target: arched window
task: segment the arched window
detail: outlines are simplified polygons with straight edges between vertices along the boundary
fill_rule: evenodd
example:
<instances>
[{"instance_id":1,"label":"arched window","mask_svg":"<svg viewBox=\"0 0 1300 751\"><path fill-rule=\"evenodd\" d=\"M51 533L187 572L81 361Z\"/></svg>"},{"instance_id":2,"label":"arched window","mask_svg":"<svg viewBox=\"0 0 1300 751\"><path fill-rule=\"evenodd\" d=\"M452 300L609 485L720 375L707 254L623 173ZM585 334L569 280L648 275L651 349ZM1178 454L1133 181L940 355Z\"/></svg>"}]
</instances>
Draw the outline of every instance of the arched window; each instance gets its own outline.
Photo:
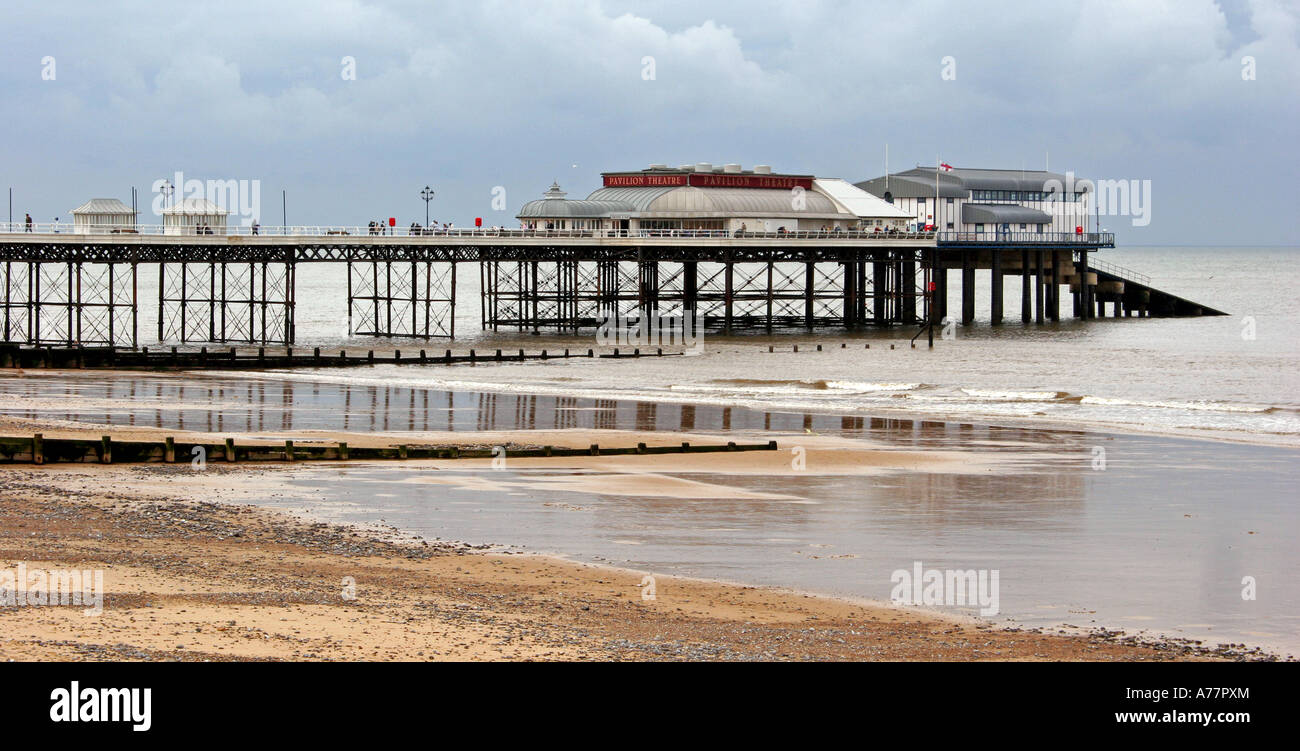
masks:
<instances>
[{"instance_id":1,"label":"arched window","mask_svg":"<svg viewBox=\"0 0 1300 751\"><path fill-rule=\"evenodd\" d=\"M892 204L893 200L892 192L885 192L883 197L885 201Z\"/></svg>"}]
</instances>

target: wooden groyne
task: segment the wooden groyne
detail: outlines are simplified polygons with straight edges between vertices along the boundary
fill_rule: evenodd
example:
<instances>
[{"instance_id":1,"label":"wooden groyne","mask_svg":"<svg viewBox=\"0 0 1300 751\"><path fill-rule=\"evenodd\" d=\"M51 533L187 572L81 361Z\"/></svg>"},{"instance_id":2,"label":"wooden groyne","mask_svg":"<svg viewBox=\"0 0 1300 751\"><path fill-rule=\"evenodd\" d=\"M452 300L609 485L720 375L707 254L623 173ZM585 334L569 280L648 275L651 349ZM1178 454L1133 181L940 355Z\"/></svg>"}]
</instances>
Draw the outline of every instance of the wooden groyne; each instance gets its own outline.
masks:
<instances>
[{"instance_id":1,"label":"wooden groyne","mask_svg":"<svg viewBox=\"0 0 1300 751\"><path fill-rule=\"evenodd\" d=\"M650 350L616 348L609 352L600 352L593 349L575 350L505 351L501 349L455 353L450 349L431 353L424 349L383 351L367 350L363 353L342 349L332 352L318 347L308 351L285 348L270 353L262 346L253 351L243 351L235 347L211 350L207 348L151 350L147 347L137 350L109 347L28 347L15 344L0 344L0 368L55 369L80 369L84 368L162 370L200 369L247 370L368 366L379 365L428 365L483 364L581 358L631 358L680 356L682 352L664 352L662 348Z\"/></svg>"},{"instance_id":2,"label":"wooden groyne","mask_svg":"<svg viewBox=\"0 0 1300 751\"><path fill-rule=\"evenodd\" d=\"M103 464L220 462L224 463L375 460L458 459L646 455L778 450L776 441L759 444L737 443L694 445L686 441L678 445L654 446L639 443L631 447L603 447L595 443L585 448L545 446L512 447L508 446L405 444L383 447L352 447L346 442L297 444L291 439L272 444L238 444L232 439L197 441L167 437L159 441L118 441L107 435L97 438L47 438L38 433L31 436L0 436L0 463L18 464L85 463Z\"/></svg>"}]
</instances>

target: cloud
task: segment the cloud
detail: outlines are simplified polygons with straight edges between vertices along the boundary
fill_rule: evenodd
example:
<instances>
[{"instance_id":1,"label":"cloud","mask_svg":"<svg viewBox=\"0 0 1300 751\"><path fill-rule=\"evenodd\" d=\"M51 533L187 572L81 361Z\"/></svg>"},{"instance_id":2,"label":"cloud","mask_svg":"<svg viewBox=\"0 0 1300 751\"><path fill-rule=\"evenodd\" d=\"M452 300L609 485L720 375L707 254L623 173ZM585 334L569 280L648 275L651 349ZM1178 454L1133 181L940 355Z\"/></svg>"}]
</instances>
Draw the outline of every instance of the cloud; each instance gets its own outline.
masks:
<instances>
[{"instance_id":1,"label":"cloud","mask_svg":"<svg viewBox=\"0 0 1300 751\"><path fill-rule=\"evenodd\" d=\"M85 198L85 190L148 182L175 170L265 181L268 194L285 186L314 221L356 221L373 214L423 213L417 187L439 182L438 210L461 221L487 212L493 186L507 186L511 211L558 178L575 194L591 188L599 170L702 160L753 163L856 179L877 174L886 142L898 167L942 155L951 162L973 166L1037 166L1050 150L1054 164L1098 177L1154 179L1157 202L1168 200L1182 212L1162 210L1140 237L1170 241L1223 232L1221 219L1206 219L1192 178L1212 169L1260 193L1265 212L1283 212L1280 172L1298 166L1292 138L1300 73L1295 5L1267 0L1221 6L1207 0L1182 1L973 4L924 0L903 4L816 0L805 2L449 2L333 0L271 3L234 0L209 5L22 6L13 12L16 41L6 49L0 114L12 127L2 153L21 192L54 213ZM36 62L46 54L58 58L58 80L40 81ZM1243 82L1241 58L1255 57L1258 79ZM941 58L956 59L957 80L940 78ZM356 81L341 76L345 56L356 62ZM1265 241L1283 237L1280 229L1255 229ZM654 79L642 77L646 56L654 59Z\"/></svg>"}]
</instances>

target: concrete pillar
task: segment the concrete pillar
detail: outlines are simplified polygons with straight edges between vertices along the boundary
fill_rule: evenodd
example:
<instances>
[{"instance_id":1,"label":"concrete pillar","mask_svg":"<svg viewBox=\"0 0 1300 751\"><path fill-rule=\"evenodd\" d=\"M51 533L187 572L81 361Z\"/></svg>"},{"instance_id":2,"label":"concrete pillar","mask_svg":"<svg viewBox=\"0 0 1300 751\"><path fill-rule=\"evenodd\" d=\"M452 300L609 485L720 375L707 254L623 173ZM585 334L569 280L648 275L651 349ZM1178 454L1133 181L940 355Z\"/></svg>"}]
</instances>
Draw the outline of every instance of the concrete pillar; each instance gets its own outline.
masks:
<instances>
[{"instance_id":1,"label":"concrete pillar","mask_svg":"<svg viewBox=\"0 0 1300 751\"><path fill-rule=\"evenodd\" d=\"M1029 323L1031 319L1031 266L1030 251L1026 249L1021 251L1021 276L1022 280L1021 301L1021 317L1022 323Z\"/></svg>"},{"instance_id":2,"label":"concrete pillar","mask_svg":"<svg viewBox=\"0 0 1300 751\"><path fill-rule=\"evenodd\" d=\"M935 301L935 322L942 322L948 315L948 269L944 268L944 260L943 251L935 251Z\"/></svg>"},{"instance_id":3,"label":"concrete pillar","mask_svg":"<svg viewBox=\"0 0 1300 751\"><path fill-rule=\"evenodd\" d=\"M1045 317L1045 303L1043 295L1046 288L1044 276L1045 256L1043 250L1034 251L1035 277L1035 322L1039 324L1044 323Z\"/></svg>"},{"instance_id":4,"label":"concrete pillar","mask_svg":"<svg viewBox=\"0 0 1300 751\"><path fill-rule=\"evenodd\" d=\"M1077 319L1084 317L1083 298L1083 289L1082 282L1086 268L1086 260L1079 260L1074 262L1074 272L1073 277L1075 280L1071 293L1073 309L1072 315Z\"/></svg>"},{"instance_id":5,"label":"concrete pillar","mask_svg":"<svg viewBox=\"0 0 1300 751\"><path fill-rule=\"evenodd\" d=\"M962 306L961 321L962 325L969 325L973 323L975 316L975 282L974 251L968 250L962 250Z\"/></svg>"},{"instance_id":6,"label":"concrete pillar","mask_svg":"<svg viewBox=\"0 0 1300 751\"><path fill-rule=\"evenodd\" d=\"M1001 264L1002 250L994 249L991 256L991 323L996 326L1003 322L1003 280Z\"/></svg>"},{"instance_id":7,"label":"concrete pillar","mask_svg":"<svg viewBox=\"0 0 1300 751\"><path fill-rule=\"evenodd\" d=\"M1083 317L1086 320L1094 318L1093 299L1093 289L1087 282L1088 265L1087 256L1087 251L1085 250L1080 252L1079 274L1080 290L1080 300Z\"/></svg>"},{"instance_id":8,"label":"concrete pillar","mask_svg":"<svg viewBox=\"0 0 1300 751\"><path fill-rule=\"evenodd\" d=\"M1060 280L1061 264L1059 255L1059 251L1053 250L1051 256L1049 284L1050 294L1049 317L1054 322L1059 322L1060 318Z\"/></svg>"}]
</instances>

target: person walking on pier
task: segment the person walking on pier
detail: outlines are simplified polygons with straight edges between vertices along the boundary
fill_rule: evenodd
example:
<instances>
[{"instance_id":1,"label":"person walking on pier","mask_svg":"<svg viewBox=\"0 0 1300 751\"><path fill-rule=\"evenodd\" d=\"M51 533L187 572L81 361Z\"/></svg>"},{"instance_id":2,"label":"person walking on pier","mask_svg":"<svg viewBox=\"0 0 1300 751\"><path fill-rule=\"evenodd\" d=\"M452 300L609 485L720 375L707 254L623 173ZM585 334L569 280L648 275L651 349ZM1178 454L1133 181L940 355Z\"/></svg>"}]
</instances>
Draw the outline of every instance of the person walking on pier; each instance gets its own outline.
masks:
<instances>
[{"instance_id":1,"label":"person walking on pier","mask_svg":"<svg viewBox=\"0 0 1300 751\"><path fill-rule=\"evenodd\" d=\"M25 216L25 232L30 233L33 231L33 222L32 218L28 212Z\"/></svg>"}]
</instances>

